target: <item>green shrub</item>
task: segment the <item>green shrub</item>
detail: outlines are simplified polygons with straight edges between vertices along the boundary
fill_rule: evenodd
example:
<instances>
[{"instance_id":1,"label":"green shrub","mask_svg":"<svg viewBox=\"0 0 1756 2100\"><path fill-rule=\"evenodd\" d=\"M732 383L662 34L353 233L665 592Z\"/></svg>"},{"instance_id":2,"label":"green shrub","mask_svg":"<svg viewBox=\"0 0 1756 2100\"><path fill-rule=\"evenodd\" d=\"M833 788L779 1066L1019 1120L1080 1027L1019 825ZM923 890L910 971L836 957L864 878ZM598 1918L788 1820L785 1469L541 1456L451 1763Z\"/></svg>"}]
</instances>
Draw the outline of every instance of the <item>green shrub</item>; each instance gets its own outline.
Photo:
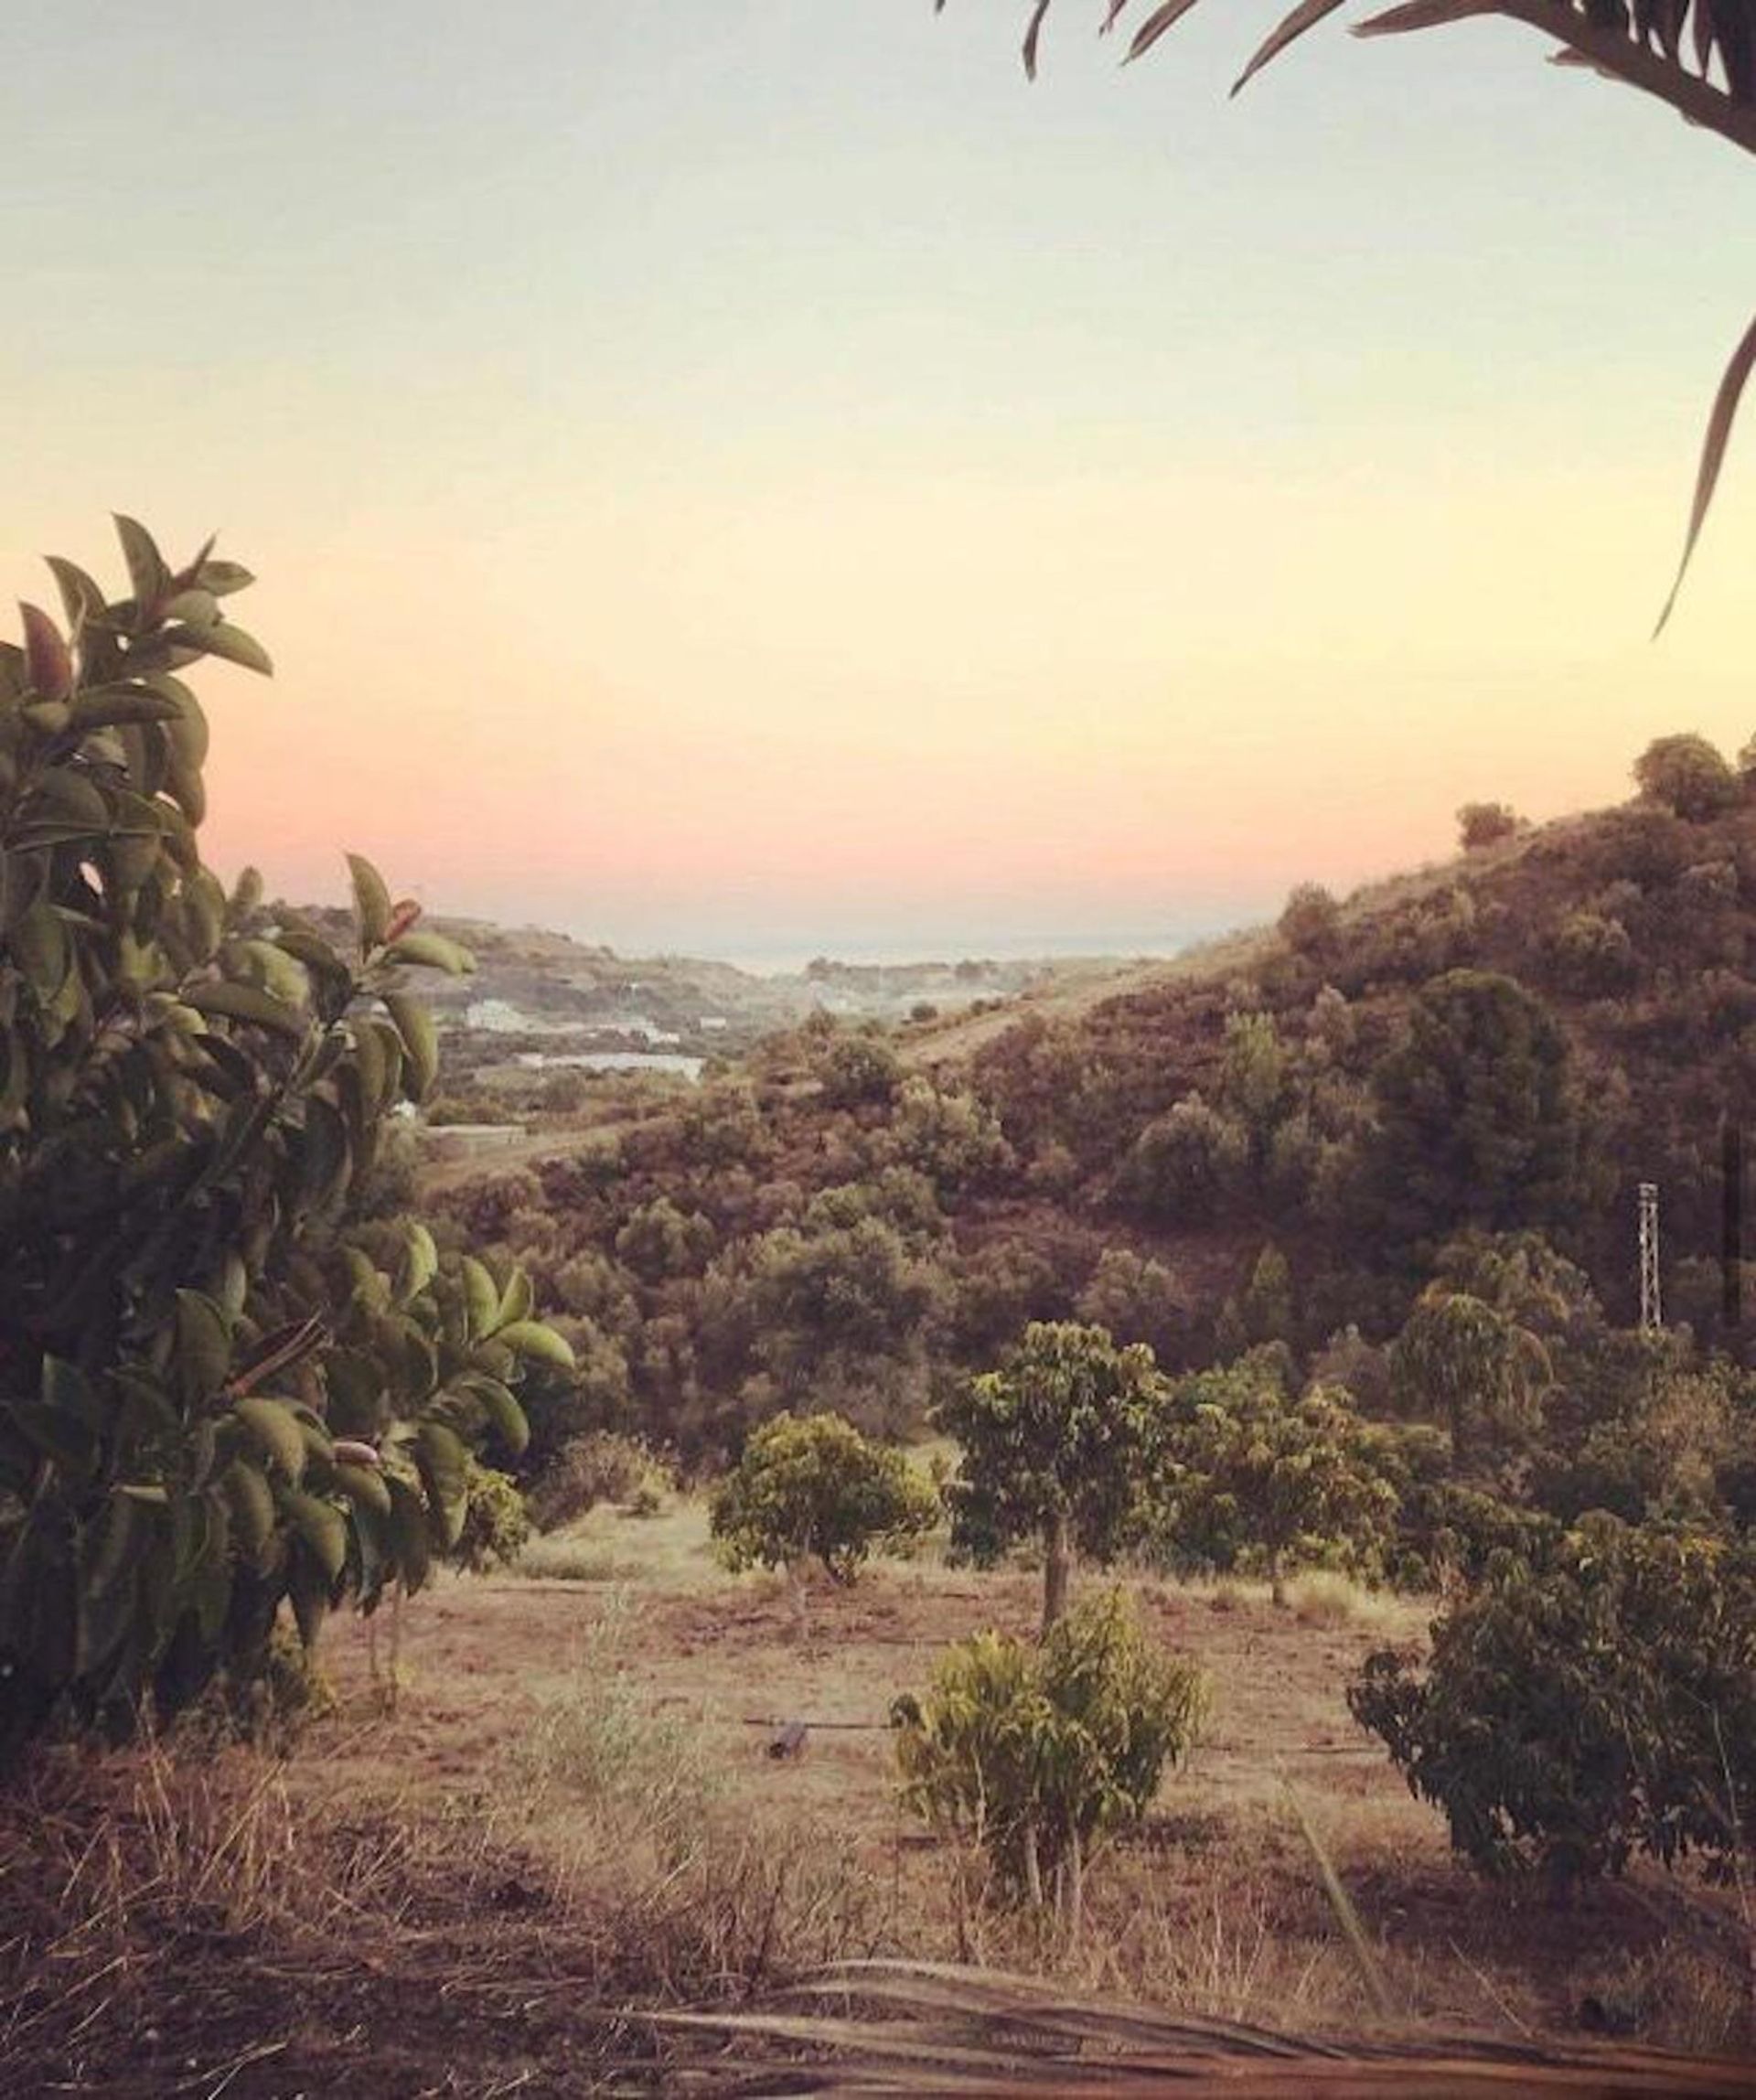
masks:
<instances>
[{"instance_id":1,"label":"green shrub","mask_svg":"<svg viewBox=\"0 0 1756 2100\"><path fill-rule=\"evenodd\" d=\"M1503 1555L1482 1587L1436 1621L1426 1670L1391 1650L1374 1655L1347 1695L1355 1719L1384 1740L1412 1791L1446 1813L1453 1846L1484 1872L1540 1869L1559 1880L1623 1870L1637 1853L1670 1866L1693 1850L1723 1870L1736 1862L1756 1799L1756 1559L1715 1538L1626 1526L1600 1514L1566 1537L1541 1570Z\"/></svg>"},{"instance_id":2,"label":"green shrub","mask_svg":"<svg viewBox=\"0 0 1756 2100\"><path fill-rule=\"evenodd\" d=\"M864 1034L839 1037L831 1043L819 1067L824 1103L830 1108L851 1108L891 1101L902 1081L903 1066L893 1046L881 1036Z\"/></svg>"},{"instance_id":3,"label":"green shrub","mask_svg":"<svg viewBox=\"0 0 1756 2100\"><path fill-rule=\"evenodd\" d=\"M1635 762L1633 774L1643 796L1689 821L1707 821L1736 806L1740 798L1740 779L1716 747L1697 734L1676 734L1655 739Z\"/></svg>"},{"instance_id":4,"label":"green shrub","mask_svg":"<svg viewBox=\"0 0 1756 2100\"><path fill-rule=\"evenodd\" d=\"M1197 1374L1173 1387L1162 1430L1165 1469L1155 1528L1158 1549L1172 1566L1246 1572L1259 1565L1270 1580L1275 1603L1285 1602L1285 1577L1297 1567L1316 1564L1375 1570L1397 1514L1402 1439L1396 1430L1363 1420L1338 1388L1315 1388L1296 1398L1276 1379L1266 1350L1225 1370Z\"/></svg>"},{"instance_id":5,"label":"green shrub","mask_svg":"<svg viewBox=\"0 0 1756 2100\"><path fill-rule=\"evenodd\" d=\"M308 1644L333 1605L417 1585L459 1537L468 1451L491 1432L515 1451L526 1430L513 1390L527 1359L568 1360L566 1345L535 1321L526 1277L439 1251L420 1225L358 1224L358 1200L393 1107L430 1095L438 1060L434 1023L411 989L410 969L468 970L470 960L355 857L353 938L339 944L290 910L264 911L253 870L228 895L199 856L208 723L180 670L209 656L266 672L266 653L221 607L251 577L206 549L175 573L141 526L118 520L130 590L113 602L73 563L53 562L70 631L27 606L22 647L0 643L0 1756L61 1719L126 1731L149 1702L162 1718L193 1701L219 1671L245 1686L268 1672L271 1632L286 1600Z\"/></svg>"},{"instance_id":6,"label":"green shrub","mask_svg":"<svg viewBox=\"0 0 1756 2100\"><path fill-rule=\"evenodd\" d=\"M484 1573L509 1566L520 1554L533 1528L518 1483L505 1473L471 1460L466 1471L465 1519L451 1558L470 1572Z\"/></svg>"},{"instance_id":7,"label":"green shrub","mask_svg":"<svg viewBox=\"0 0 1756 2100\"><path fill-rule=\"evenodd\" d=\"M528 1498L531 1517L540 1529L549 1531L581 1519L601 1502L639 1508L643 1514L657 1512L669 1482L661 1465L644 1443L635 1438L609 1431L595 1431L570 1440L530 1488Z\"/></svg>"},{"instance_id":8,"label":"green shrub","mask_svg":"<svg viewBox=\"0 0 1756 2100\"><path fill-rule=\"evenodd\" d=\"M1194 1666L1155 1646L1119 1590L1086 1600L1055 1623L1038 1646L991 1631L953 1645L941 1657L925 1698L900 1698L892 1710L904 1801L928 1823L986 1853L1006 1894L1039 1903L1051 1900L1076 1917L1083 1872L1105 1837L1144 1817L1166 1768L1187 1757L1206 1706L1205 1680Z\"/></svg>"},{"instance_id":9,"label":"green shrub","mask_svg":"<svg viewBox=\"0 0 1756 2100\"><path fill-rule=\"evenodd\" d=\"M1465 851L1477 851L1515 835L1523 828L1523 820L1504 802L1466 802L1457 812L1461 844Z\"/></svg>"},{"instance_id":10,"label":"green shrub","mask_svg":"<svg viewBox=\"0 0 1756 2100\"><path fill-rule=\"evenodd\" d=\"M910 1466L903 1452L869 1441L845 1419L829 1414L799 1419L782 1411L752 1435L738 1465L715 1492L711 1506L711 1528L725 1564L735 1571L755 1565L796 1568L815 1556L836 1580L848 1583L874 1548L897 1548L930 1530L942 1514L940 1496Z\"/></svg>"}]
</instances>

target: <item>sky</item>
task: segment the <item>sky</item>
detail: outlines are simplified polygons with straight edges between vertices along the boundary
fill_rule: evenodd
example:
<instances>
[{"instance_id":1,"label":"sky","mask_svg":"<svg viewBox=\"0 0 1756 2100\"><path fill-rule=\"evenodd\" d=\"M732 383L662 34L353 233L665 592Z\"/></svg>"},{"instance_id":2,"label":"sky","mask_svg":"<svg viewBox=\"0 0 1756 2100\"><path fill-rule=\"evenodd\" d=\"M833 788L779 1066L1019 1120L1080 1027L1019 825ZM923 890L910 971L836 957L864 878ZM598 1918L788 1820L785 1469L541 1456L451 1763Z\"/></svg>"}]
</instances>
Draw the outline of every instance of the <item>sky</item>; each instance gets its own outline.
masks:
<instances>
[{"instance_id":1,"label":"sky","mask_svg":"<svg viewBox=\"0 0 1756 2100\"><path fill-rule=\"evenodd\" d=\"M1625 89L1548 66L1541 38L1503 21L1361 45L1327 25L1230 102L1232 76L1279 8L1208 0L1134 68L1096 30L1100 0L1055 0L1034 86L1023 79L1012 0L682 0L171 5L64 0L4 28L8 177L0 194L0 595L52 599L40 552L117 574L107 516L130 510L185 553L211 530L262 581L232 607L276 657L273 684L210 668L209 859L303 899L339 898L351 848L432 908L544 924L620 947L742 955L1157 948L1269 914L1301 879L1337 888L1450 853L1460 802L1504 798L1537 820L1622 798L1632 759L1654 734L1693 728L1734 753L1756 727L1750 674L1756 438L1737 442L1679 614L1654 646L1713 386L1756 298L1756 181L1731 147Z\"/></svg>"}]
</instances>

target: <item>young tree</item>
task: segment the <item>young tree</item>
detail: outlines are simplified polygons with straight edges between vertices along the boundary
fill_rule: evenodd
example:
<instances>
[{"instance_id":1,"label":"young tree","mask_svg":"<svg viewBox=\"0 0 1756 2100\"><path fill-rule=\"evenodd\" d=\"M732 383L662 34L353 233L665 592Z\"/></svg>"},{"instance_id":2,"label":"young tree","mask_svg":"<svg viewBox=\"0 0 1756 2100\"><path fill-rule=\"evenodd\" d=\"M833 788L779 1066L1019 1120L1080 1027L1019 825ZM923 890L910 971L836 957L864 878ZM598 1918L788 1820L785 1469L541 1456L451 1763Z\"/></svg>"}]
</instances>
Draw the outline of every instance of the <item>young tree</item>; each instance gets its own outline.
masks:
<instances>
[{"instance_id":1,"label":"young tree","mask_svg":"<svg viewBox=\"0 0 1756 2100\"><path fill-rule=\"evenodd\" d=\"M1536 1334L1469 1292L1433 1286L1421 1295L1390 1352L1393 1387L1403 1408L1410 1414L1436 1420L1450 1431L1460 1460L1468 1462L1528 1446L1541 1430L1543 1399L1555 1377L1547 1352Z\"/></svg>"},{"instance_id":2,"label":"young tree","mask_svg":"<svg viewBox=\"0 0 1756 2100\"><path fill-rule=\"evenodd\" d=\"M1463 804L1457 812L1461 844L1466 852L1477 851L1515 835L1523 828L1523 821L1509 805L1500 802L1473 801Z\"/></svg>"},{"instance_id":3,"label":"young tree","mask_svg":"<svg viewBox=\"0 0 1756 2100\"><path fill-rule=\"evenodd\" d=\"M1085 1872L1107 1833L1141 1820L1157 1793L1166 1765L1183 1762L1194 1741L1207 1704L1207 1685L1198 1667L1157 1647L1119 1591L1082 1602L1055 1624L1037 1646L989 1631L945 1651L924 1699L905 1695L891 1709L905 1801L928 1823L987 1852L1006 1894L1039 1904L1052 1899L1069 1927L1078 1927Z\"/></svg>"},{"instance_id":4,"label":"young tree","mask_svg":"<svg viewBox=\"0 0 1756 2100\"><path fill-rule=\"evenodd\" d=\"M1428 981L1410 1007L1406 1039L1376 1067L1372 1082L1380 1125L1372 1163L1375 1196L1388 1232L1408 1242L1474 1226L1488 1230L1514 1227L1563 1216L1578 1194L1583 1120L1571 1079L1566 1039L1544 1003L1515 980L1492 972L1457 969Z\"/></svg>"},{"instance_id":5,"label":"young tree","mask_svg":"<svg viewBox=\"0 0 1756 2100\"><path fill-rule=\"evenodd\" d=\"M1703 736L1687 733L1663 736L1651 743L1635 762L1632 772L1642 795L1689 822L1708 821L1737 806L1742 796L1741 781L1717 748Z\"/></svg>"},{"instance_id":6,"label":"young tree","mask_svg":"<svg viewBox=\"0 0 1756 2100\"><path fill-rule=\"evenodd\" d=\"M1295 1398L1262 1366L1247 1358L1227 1370L1200 1374L1174 1387L1164 1432L1166 1475L1163 1534L1174 1558L1227 1567L1252 1551L1263 1557L1276 1605L1285 1603L1285 1577L1300 1561L1342 1554L1365 1559L1386 1538L1396 1516L1395 1432L1363 1420L1342 1391L1319 1388Z\"/></svg>"},{"instance_id":7,"label":"young tree","mask_svg":"<svg viewBox=\"0 0 1756 2100\"><path fill-rule=\"evenodd\" d=\"M1735 1870L1756 1780L1756 1568L1749 1548L1702 1537L1629 1526L1599 1513L1549 1548L1537 1563L1502 1554L1486 1580L1437 1621L1425 1670L1389 1650L1372 1656L1347 1696L1356 1720L1382 1738L1412 1790L1444 1810L1454 1847L1485 1873L1539 1869L1559 1881L1622 1870L1636 1853L1670 1866L1692 1850Z\"/></svg>"},{"instance_id":8,"label":"young tree","mask_svg":"<svg viewBox=\"0 0 1756 2100\"><path fill-rule=\"evenodd\" d=\"M253 873L229 897L198 853L208 725L179 670L208 657L266 672L268 657L221 605L252 578L207 549L175 571L140 525L120 519L130 593L113 602L74 563L53 561L70 631L27 605L23 645L0 648L0 1754L61 1715L124 1730L148 1698L172 1711L222 1666L246 1681L263 1671L275 1612L289 1599L308 1645L331 1605L420 1584L434 1556L455 1548L466 1511L468 1448L490 1430L515 1451L526 1430L511 1388L526 1358L566 1359L565 1344L532 1320L530 1282L466 1257L444 1261L423 1227L349 1224L391 1107L429 1092L437 1062L433 1022L409 989L410 967L468 968L463 950L416 926L368 862L353 861L357 942L346 953L288 911L263 912Z\"/></svg>"},{"instance_id":9,"label":"young tree","mask_svg":"<svg viewBox=\"0 0 1756 2100\"><path fill-rule=\"evenodd\" d=\"M1107 1563L1137 1534L1147 1505L1151 1452L1163 1387L1150 1349L1138 1345L1119 1350L1104 1329L1065 1323L1033 1323L999 1368L969 1381L941 1409L941 1424L962 1446L961 1470L949 1487L954 1545L980 1560L991 1560L1016 1540L1033 1536L1042 1540L1044 1557L1044 1630L1065 1612L1076 1553Z\"/></svg>"},{"instance_id":10,"label":"young tree","mask_svg":"<svg viewBox=\"0 0 1756 2100\"><path fill-rule=\"evenodd\" d=\"M1333 949L1340 928L1340 906L1332 893L1321 884L1304 883L1292 889L1276 925L1281 936L1294 951L1317 959L1324 958Z\"/></svg>"},{"instance_id":11,"label":"young tree","mask_svg":"<svg viewBox=\"0 0 1756 2100\"><path fill-rule=\"evenodd\" d=\"M755 1565L796 1570L815 1556L836 1581L846 1584L875 1548L894 1548L931 1529L942 1513L939 1495L911 1467L903 1452L866 1440L850 1422L831 1413L798 1419L782 1412L752 1435L738 1463L712 1499L711 1527L726 1564L735 1570Z\"/></svg>"}]
</instances>

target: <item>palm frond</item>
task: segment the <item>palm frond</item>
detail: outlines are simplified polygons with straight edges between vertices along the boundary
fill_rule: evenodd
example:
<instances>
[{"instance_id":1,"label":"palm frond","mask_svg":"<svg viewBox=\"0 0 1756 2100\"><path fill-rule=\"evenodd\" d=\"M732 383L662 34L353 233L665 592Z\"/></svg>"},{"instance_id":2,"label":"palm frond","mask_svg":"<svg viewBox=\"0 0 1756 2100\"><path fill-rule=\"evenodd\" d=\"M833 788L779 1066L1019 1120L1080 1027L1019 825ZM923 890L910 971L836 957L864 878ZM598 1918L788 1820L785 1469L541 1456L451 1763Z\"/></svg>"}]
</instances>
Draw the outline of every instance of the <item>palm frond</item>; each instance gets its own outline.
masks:
<instances>
[{"instance_id":1,"label":"palm frond","mask_svg":"<svg viewBox=\"0 0 1756 2100\"><path fill-rule=\"evenodd\" d=\"M1401 0L1354 25L1355 35L1371 38L1405 34L1492 16L1520 22L1553 40L1558 63L1585 68L1665 102L1686 120L1756 155L1756 0ZM1674 607L1709 509L1741 395L1756 359L1756 321L1752 321L1722 374L1706 435L1677 576L1654 631L1662 631ZM1101 33L1133 22L1125 63L1144 56L1196 5L1198 0L1102 0ZM1231 90L1234 94L1294 43L1346 5L1346 0L1299 0L1252 54ZM1033 0L1023 54L1027 74L1035 75L1040 38L1052 0Z\"/></svg>"},{"instance_id":2,"label":"palm frond","mask_svg":"<svg viewBox=\"0 0 1756 2100\"><path fill-rule=\"evenodd\" d=\"M980 2095L989 2099L1040 2094L1090 2100L1124 2092L1162 2092L1183 2100L1455 2100L1552 2093L1674 2096L1674 2100L1756 2100L1756 2064L1622 2047L1546 2048L1475 2037L1343 2046L1066 1989L1045 1979L923 1962L880 1960L836 1964L745 2009L615 2015L618 2022L648 2026L663 2052L667 2090L712 2095Z\"/></svg>"}]
</instances>

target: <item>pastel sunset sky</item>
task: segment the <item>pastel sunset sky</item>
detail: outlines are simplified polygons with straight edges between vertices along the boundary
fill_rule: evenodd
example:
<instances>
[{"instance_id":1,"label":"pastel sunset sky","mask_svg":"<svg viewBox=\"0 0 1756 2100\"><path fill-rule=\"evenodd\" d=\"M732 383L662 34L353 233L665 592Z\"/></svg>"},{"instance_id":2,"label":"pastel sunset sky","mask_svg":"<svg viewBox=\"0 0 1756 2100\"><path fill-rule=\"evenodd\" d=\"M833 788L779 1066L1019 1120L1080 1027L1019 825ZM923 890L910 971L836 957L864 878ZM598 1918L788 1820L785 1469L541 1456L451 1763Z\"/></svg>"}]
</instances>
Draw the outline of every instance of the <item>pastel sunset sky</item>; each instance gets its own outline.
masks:
<instances>
[{"instance_id":1,"label":"pastel sunset sky","mask_svg":"<svg viewBox=\"0 0 1756 2100\"><path fill-rule=\"evenodd\" d=\"M541 922L622 946L733 954L1154 946L1273 911L1294 881L1354 882L1451 851L1460 801L1504 798L1535 818L1622 798L1632 757L1655 734L1697 728L1734 752L1756 727L1750 669L1756 452L1737 445L1679 616L1654 647L1708 399L1756 294L1756 186L1732 149L1623 89L1547 67L1540 38L1499 22L1362 47L1331 27L1228 102L1231 76L1280 7L1207 0L1138 68L1094 34L1099 0L1057 0L1033 88L1017 65L1022 5L929 0L327 0L160 10L65 0L9 19L0 384L0 576L9 595L51 596L36 555L62 551L113 574L106 513L131 509L182 553L211 530L263 580L235 609L276 656L274 684L212 671L209 854L297 897L340 897L351 846L434 907Z\"/></svg>"}]
</instances>

